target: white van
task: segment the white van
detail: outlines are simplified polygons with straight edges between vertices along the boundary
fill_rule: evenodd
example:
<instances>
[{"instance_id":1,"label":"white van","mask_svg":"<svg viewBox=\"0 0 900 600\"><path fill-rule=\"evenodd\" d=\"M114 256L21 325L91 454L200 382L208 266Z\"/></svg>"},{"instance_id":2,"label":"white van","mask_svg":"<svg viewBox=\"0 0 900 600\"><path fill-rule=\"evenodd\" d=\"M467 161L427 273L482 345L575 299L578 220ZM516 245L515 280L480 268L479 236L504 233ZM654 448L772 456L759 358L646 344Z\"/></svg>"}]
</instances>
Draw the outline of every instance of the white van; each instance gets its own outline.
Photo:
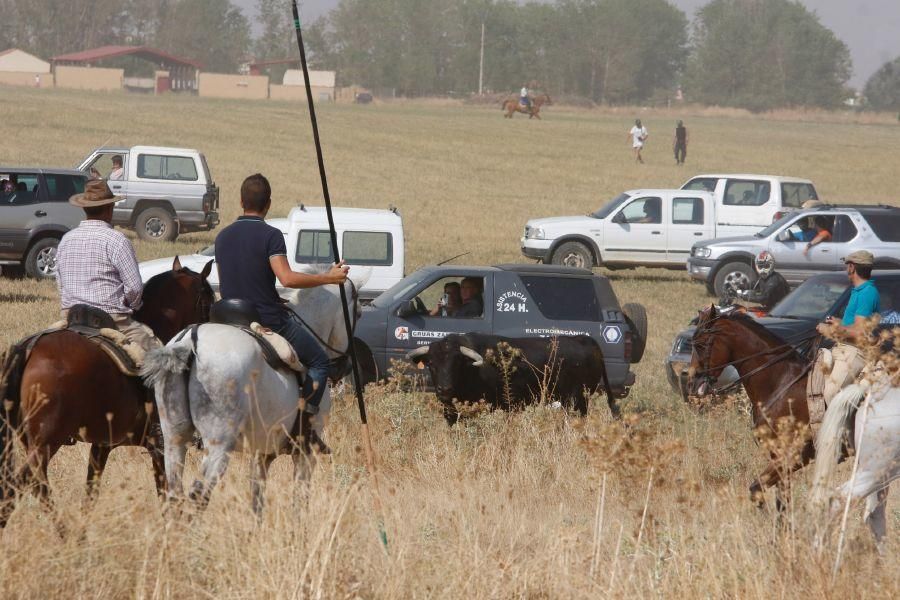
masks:
<instances>
[{"instance_id":1,"label":"white van","mask_svg":"<svg viewBox=\"0 0 900 600\"><path fill-rule=\"evenodd\" d=\"M387 210L350 208L334 208L333 213L342 257L350 267L369 270L371 274L359 290L361 301L367 303L403 278L405 261L402 217L396 209ZM266 222L284 232L290 266L295 269L302 269L304 265L319 264L330 264L334 261L326 212L323 207L307 207L302 205L291 210L287 218L270 218ZM180 257L182 265L198 272L216 254L213 244L195 254ZM174 256L140 263L141 276L145 282L155 275L171 268ZM208 280L217 293L219 283L217 270L214 265ZM279 293L286 295L291 291L278 286Z\"/></svg>"},{"instance_id":2,"label":"white van","mask_svg":"<svg viewBox=\"0 0 900 600\"><path fill-rule=\"evenodd\" d=\"M818 200L818 196L812 181L793 177L746 174L704 174L693 177L681 186L682 190L706 191L714 194L716 202L716 237L724 237L750 235L769 225L785 214L800 209L803 203L809 200Z\"/></svg>"}]
</instances>

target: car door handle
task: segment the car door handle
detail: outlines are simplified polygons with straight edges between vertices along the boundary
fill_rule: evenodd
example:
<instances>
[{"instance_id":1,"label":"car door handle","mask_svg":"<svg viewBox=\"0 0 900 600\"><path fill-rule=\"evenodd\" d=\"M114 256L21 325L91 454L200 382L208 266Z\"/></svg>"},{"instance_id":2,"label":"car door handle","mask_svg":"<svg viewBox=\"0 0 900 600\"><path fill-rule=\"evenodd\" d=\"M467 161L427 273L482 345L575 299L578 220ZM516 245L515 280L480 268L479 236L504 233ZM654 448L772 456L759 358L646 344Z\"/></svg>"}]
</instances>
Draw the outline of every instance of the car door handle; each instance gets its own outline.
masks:
<instances>
[{"instance_id":1,"label":"car door handle","mask_svg":"<svg viewBox=\"0 0 900 600\"><path fill-rule=\"evenodd\" d=\"M659 231L652 231L651 234L654 235L661 235L661 232Z\"/></svg>"},{"instance_id":2,"label":"car door handle","mask_svg":"<svg viewBox=\"0 0 900 600\"><path fill-rule=\"evenodd\" d=\"M47 213L45 211L41 210L36 210L38 211L35 211L34 215L38 217L43 217L47 216Z\"/></svg>"},{"instance_id":3,"label":"car door handle","mask_svg":"<svg viewBox=\"0 0 900 600\"><path fill-rule=\"evenodd\" d=\"M704 234L701 232L694 232L694 236L700 237Z\"/></svg>"},{"instance_id":4,"label":"car door handle","mask_svg":"<svg viewBox=\"0 0 900 600\"><path fill-rule=\"evenodd\" d=\"M116 190L122 189L120 188L123 186L119 185L114 185L110 187L113 189Z\"/></svg>"}]
</instances>

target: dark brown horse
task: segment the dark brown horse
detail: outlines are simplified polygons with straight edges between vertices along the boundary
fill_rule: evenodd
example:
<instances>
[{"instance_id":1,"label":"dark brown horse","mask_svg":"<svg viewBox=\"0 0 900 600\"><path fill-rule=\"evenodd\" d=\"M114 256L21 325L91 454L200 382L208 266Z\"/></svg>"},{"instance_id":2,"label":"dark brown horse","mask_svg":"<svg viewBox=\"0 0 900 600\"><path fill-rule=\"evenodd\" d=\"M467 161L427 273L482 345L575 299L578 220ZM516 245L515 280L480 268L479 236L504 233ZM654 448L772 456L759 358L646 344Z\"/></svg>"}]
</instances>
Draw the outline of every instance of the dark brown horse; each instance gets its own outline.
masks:
<instances>
[{"instance_id":1,"label":"dark brown horse","mask_svg":"<svg viewBox=\"0 0 900 600\"><path fill-rule=\"evenodd\" d=\"M540 119L540 110L543 105L552 105L552 101L548 94L541 94L531 99L531 103L529 107L523 106L518 98L509 98L503 101L500 108L505 112L504 117L511 119L516 112L530 115L529 118L535 118Z\"/></svg>"},{"instance_id":2,"label":"dark brown horse","mask_svg":"<svg viewBox=\"0 0 900 600\"><path fill-rule=\"evenodd\" d=\"M806 386L810 363L788 343L779 338L750 317L738 312L723 314L712 306L701 313L693 339L693 353L688 375L690 393L702 397L722 390L714 390L713 385L726 367L732 365L737 371L752 405L753 429L758 438L778 437L780 441L793 446L800 451L785 460L784 451L776 446L770 453L770 464L750 487L751 497L761 504L763 489L779 484L779 509L782 505L780 496L787 474L809 463L814 456L814 446L805 426L810 422L806 393Z\"/></svg>"},{"instance_id":3,"label":"dark brown horse","mask_svg":"<svg viewBox=\"0 0 900 600\"><path fill-rule=\"evenodd\" d=\"M48 464L60 447L75 439L91 444L88 474L88 497L92 497L112 448L126 445L143 446L149 451L154 469L157 491L162 494L165 485L162 444L154 401L140 378L124 376L112 361L97 345L75 332L63 330L46 334L37 340L26 362L24 346L12 347L0 374L7 379L0 382L0 394L4 399L5 417L0 425L0 527L4 526L13 509L16 487L33 482L45 506L49 507ZM135 319L149 326L164 343L190 324L207 321L214 294L206 279L211 269L211 260L199 274L182 267L177 256L171 270L153 277L145 286L143 307L134 315ZM27 468L15 469L13 458L13 439L17 434L25 449Z\"/></svg>"}]
</instances>

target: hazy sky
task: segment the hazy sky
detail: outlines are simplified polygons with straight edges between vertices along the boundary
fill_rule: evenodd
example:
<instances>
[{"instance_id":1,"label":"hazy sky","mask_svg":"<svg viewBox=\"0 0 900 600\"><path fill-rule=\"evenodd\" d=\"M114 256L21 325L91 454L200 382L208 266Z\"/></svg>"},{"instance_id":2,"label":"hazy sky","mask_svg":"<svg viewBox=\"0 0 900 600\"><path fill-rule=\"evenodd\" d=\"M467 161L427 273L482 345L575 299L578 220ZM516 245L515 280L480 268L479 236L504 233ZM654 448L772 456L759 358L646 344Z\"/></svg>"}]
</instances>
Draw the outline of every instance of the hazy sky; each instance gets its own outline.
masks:
<instances>
[{"instance_id":1,"label":"hazy sky","mask_svg":"<svg viewBox=\"0 0 900 600\"><path fill-rule=\"evenodd\" d=\"M855 86L862 86L871 74L886 61L900 56L900 0L800 0L811 10L818 14L822 23L834 31L849 47L853 61L854 70L850 83ZM338 4L339 0L299 0L304 21L312 21ZM709 0L671 0L669 1L685 11L691 19L694 10ZM255 0L234 0L236 4L244 8L247 15L253 17Z\"/></svg>"}]
</instances>

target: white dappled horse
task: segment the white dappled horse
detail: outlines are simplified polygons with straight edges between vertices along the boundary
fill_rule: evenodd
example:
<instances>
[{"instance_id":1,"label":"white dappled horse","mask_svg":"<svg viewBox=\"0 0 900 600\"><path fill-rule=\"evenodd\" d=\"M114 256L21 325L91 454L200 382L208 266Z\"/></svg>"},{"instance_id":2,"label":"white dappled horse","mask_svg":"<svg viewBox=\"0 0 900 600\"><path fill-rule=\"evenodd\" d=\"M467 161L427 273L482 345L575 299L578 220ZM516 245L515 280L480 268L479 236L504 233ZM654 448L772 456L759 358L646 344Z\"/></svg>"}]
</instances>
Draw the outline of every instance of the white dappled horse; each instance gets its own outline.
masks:
<instances>
[{"instance_id":1,"label":"white dappled horse","mask_svg":"<svg viewBox=\"0 0 900 600\"><path fill-rule=\"evenodd\" d=\"M892 386L888 375L882 372L871 377L873 381L847 386L830 402L816 440L816 456L811 503L815 510L827 509L828 524L833 524L848 498L852 501L866 499L865 519L879 547L886 533L886 501L890 483L900 476L900 388ZM851 428L854 448L858 465L854 476L835 490L831 483L837 464L841 457L843 440Z\"/></svg>"},{"instance_id":2,"label":"white dappled horse","mask_svg":"<svg viewBox=\"0 0 900 600\"><path fill-rule=\"evenodd\" d=\"M280 454L292 451L295 447L290 433L298 416L299 386L294 371L273 369L266 361L256 341L249 335L236 327L220 324L204 324L198 328L196 348L189 334L147 355L144 371L148 384L154 386L165 448L165 466L169 498L178 499L184 495L182 480L186 451L196 430L207 452L201 464L201 478L192 485L191 498L204 503L227 468L231 452L240 451L252 454L251 481L254 511L260 512L263 502L264 483L269 465ZM295 291L289 303L316 335L334 349L347 350L349 342L344 322L338 286L332 285ZM359 317L355 291L371 271L359 268L360 273L354 273L353 283L348 281L345 286L353 324ZM316 432L323 438L325 419L331 407L330 391L326 390L314 421ZM296 478L308 478L311 458L293 451ZM325 348L332 359L337 353Z\"/></svg>"}]
</instances>

